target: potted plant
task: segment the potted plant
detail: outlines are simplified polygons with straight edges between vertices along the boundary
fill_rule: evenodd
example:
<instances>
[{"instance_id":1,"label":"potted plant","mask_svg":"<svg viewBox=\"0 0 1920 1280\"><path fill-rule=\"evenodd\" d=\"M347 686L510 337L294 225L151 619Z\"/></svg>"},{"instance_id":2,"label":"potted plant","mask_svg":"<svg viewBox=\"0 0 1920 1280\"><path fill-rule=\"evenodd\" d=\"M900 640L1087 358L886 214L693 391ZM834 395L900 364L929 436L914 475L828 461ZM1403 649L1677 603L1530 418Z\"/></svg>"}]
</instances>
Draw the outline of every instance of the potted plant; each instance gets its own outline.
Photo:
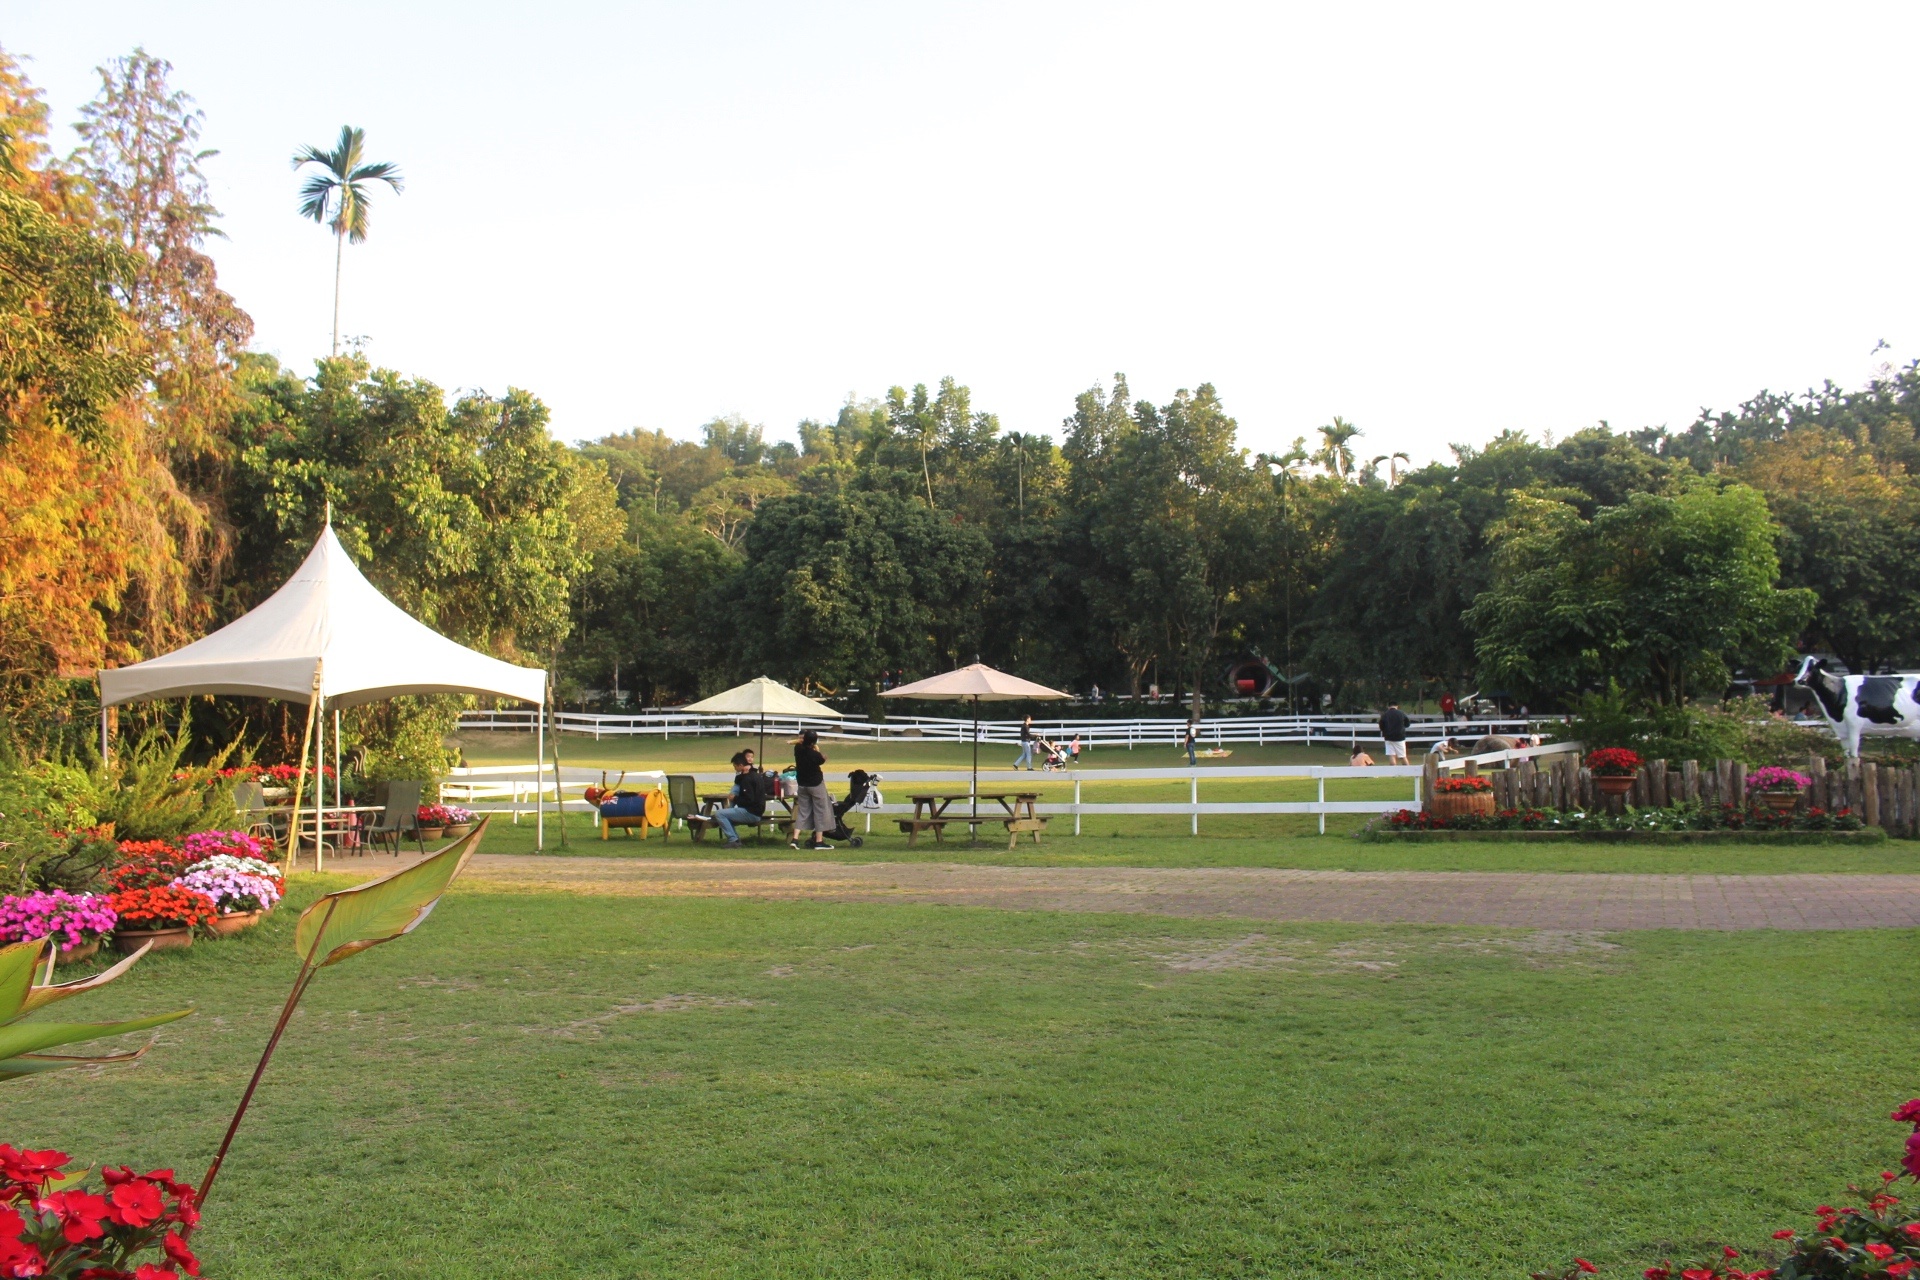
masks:
<instances>
[{"instance_id":1,"label":"potted plant","mask_svg":"<svg viewBox=\"0 0 1920 1280\"><path fill-rule=\"evenodd\" d=\"M0 945L47 937L57 939L56 963L64 965L86 960L98 952L102 940L113 932L118 920L105 895L75 895L59 889L0 898Z\"/></svg>"},{"instance_id":2,"label":"potted plant","mask_svg":"<svg viewBox=\"0 0 1920 1280\"><path fill-rule=\"evenodd\" d=\"M128 1166L101 1167L99 1193L85 1186L91 1169L65 1170L71 1157L57 1150L22 1150L0 1143L0 1276L171 1278L200 1275L200 1264L187 1241L199 1218L194 1188L175 1179L172 1168L136 1173ZM159 1262L142 1260L142 1255L159 1257Z\"/></svg>"},{"instance_id":3,"label":"potted plant","mask_svg":"<svg viewBox=\"0 0 1920 1280\"><path fill-rule=\"evenodd\" d=\"M1748 776L1747 789L1750 800L1756 797L1769 808L1778 813L1787 813L1797 808L1802 794L1811 782L1810 778L1793 770L1775 766L1768 766L1756 770Z\"/></svg>"},{"instance_id":4,"label":"potted plant","mask_svg":"<svg viewBox=\"0 0 1920 1280\"><path fill-rule=\"evenodd\" d=\"M459 806L445 805L440 807L446 818L445 834L447 838L456 839L468 835L477 816L472 810Z\"/></svg>"},{"instance_id":5,"label":"potted plant","mask_svg":"<svg viewBox=\"0 0 1920 1280\"><path fill-rule=\"evenodd\" d=\"M210 931L218 937L240 932L258 922L282 897L282 882L272 868L256 859L218 855L197 863L183 876L172 882L172 887L195 891L213 900L217 914L209 924Z\"/></svg>"},{"instance_id":6,"label":"potted plant","mask_svg":"<svg viewBox=\"0 0 1920 1280\"><path fill-rule=\"evenodd\" d=\"M1443 819L1470 814L1491 817L1494 813L1494 799L1492 782L1484 776L1471 774L1436 779L1428 809L1435 817Z\"/></svg>"},{"instance_id":7,"label":"potted plant","mask_svg":"<svg viewBox=\"0 0 1920 1280\"><path fill-rule=\"evenodd\" d=\"M1624 748L1600 748L1588 754L1587 765L1600 791L1609 796L1621 796L1630 791L1643 762L1635 751Z\"/></svg>"},{"instance_id":8,"label":"potted plant","mask_svg":"<svg viewBox=\"0 0 1920 1280\"><path fill-rule=\"evenodd\" d=\"M449 822L446 807L437 805L421 805L417 810L416 817L417 834L422 841L443 839Z\"/></svg>"},{"instance_id":9,"label":"potted plant","mask_svg":"<svg viewBox=\"0 0 1920 1280\"><path fill-rule=\"evenodd\" d=\"M191 946L194 927L213 923L218 913L213 899L204 893L168 884L163 886L127 889L111 894L109 903L119 919L113 938L116 949L130 954L150 940L156 949Z\"/></svg>"}]
</instances>

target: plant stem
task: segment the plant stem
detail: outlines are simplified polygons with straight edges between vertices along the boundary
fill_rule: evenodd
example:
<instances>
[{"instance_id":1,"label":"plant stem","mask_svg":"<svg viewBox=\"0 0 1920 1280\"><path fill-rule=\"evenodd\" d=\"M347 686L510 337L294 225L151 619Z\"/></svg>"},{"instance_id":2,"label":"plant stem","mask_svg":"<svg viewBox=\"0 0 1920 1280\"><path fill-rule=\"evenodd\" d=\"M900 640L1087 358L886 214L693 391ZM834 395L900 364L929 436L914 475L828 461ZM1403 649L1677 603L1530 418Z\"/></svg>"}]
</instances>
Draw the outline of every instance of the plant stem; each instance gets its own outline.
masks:
<instances>
[{"instance_id":1,"label":"plant stem","mask_svg":"<svg viewBox=\"0 0 1920 1280\"><path fill-rule=\"evenodd\" d=\"M196 1206L203 1208L228 1151L281 1037L296 1007L316 970L315 959L326 936L327 926L337 905L336 899L331 901L276 1024L215 1156L212 1161L195 1196ZM188 1229L182 1229L183 1237L191 1233Z\"/></svg>"}]
</instances>

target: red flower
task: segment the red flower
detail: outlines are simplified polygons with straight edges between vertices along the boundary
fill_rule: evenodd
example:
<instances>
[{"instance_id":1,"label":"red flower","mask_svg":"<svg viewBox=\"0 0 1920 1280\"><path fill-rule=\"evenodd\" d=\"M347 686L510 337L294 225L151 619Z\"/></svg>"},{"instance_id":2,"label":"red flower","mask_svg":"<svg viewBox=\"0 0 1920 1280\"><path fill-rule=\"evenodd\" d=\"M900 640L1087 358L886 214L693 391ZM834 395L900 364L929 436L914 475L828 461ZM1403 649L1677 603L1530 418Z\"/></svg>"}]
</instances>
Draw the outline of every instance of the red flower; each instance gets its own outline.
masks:
<instances>
[{"instance_id":1,"label":"red flower","mask_svg":"<svg viewBox=\"0 0 1920 1280\"><path fill-rule=\"evenodd\" d=\"M134 1280L179 1280L178 1272L170 1268L164 1268L154 1264L146 1264L142 1263L134 1273Z\"/></svg>"},{"instance_id":2,"label":"red flower","mask_svg":"<svg viewBox=\"0 0 1920 1280\"><path fill-rule=\"evenodd\" d=\"M1915 1133L1908 1138L1906 1145L1906 1153L1901 1163L1904 1169L1917 1180L1920 1180L1920 1128L1916 1128Z\"/></svg>"},{"instance_id":3,"label":"red flower","mask_svg":"<svg viewBox=\"0 0 1920 1280\"><path fill-rule=\"evenodd\" d=\"M1728 1260L1734 1259L1740 1257L1739 1252L1730 1246L1723 1246L1723 1257Z\"/></svg>"},{"instance_id":4,"label":"red flower","mask_svg":"<svg viewBox=\"0 0 1920 1280\"><path fill-rule=\"evenodd\" d=\"M165 1209L159 1190L153 1184L140 1179L114 1186L110 1196L111 1206L107 1215L117 1224L133 1227L147 1227L158 1221Z\"/></svg>"},{"instance_id":5,"label":"red flower","mask_svg":"<svg viewBox=\"0 0 1920 1280\"><path fill-rule=\"evenodd\" d=\"M1838 1251L1845 1252L1849 1246L1845 1241L1837 1237L1830 1237L1826 1243Z\"/></svg>"},{"instance_id":6,"label":"red flower","mask_svg":"<svg viewBox=\"0 0 1920 1280\"><path fill-rule=\"evenodd\" d=\"M1671 1280L1671 1273L1669 1269L1664 1267L1650 1267L1643 1272L1644 1280Z\"/></svg>"},{"instance_id":7,"label":"red flower","mask_svg":"<svg viewBox=\"0 0 1920 1280\"><path fill-rule=\"evenodd\" d=\"M1886 1269L1888 1274L1896 1277L1903 1276L1912 1271L1917 1265L1913 1260L1908 1259L1889 1265Z\"/></svg>"},{"instance_id":8,"label":"red flower","mask_svg":"<svg viewBox=\"0 0 1920 1280\"><path fill-rule=\"evenodd\" d=\"M1920 1240L1920 1222L1913 1222L1905 1225L1902 1230L1917 1240Z\"/></svg>"},{"instance_id":9,"label":"red flower","mask_svg":"<svg viewBox=\"0 0 1920 1280\"><path fill-rule=\"evenodd\" d=\"M1793 1229L1783 1229L1773 1233L1772 1238L1777 1240L1782 1239L1789 1239L1794 1237L1796 1233Z\"/></svg>"},{"instance_id":10,"label":"red flower","mask_svg":"<svg viewBox=\"0 0 1920 1280\"><path fill-rule=\"evenodd\" d=\"M61 1220L64 1238L70 1243L76 1244L105 1234L100 1221L110 1215L108 1201L100 1196L77 1190L70 1190L53 1194L40 1202L39 1207L42 1211L55 1213Z\"/></svg>"},{"instance_id":11,"label":"red flower","mask_svg":"<svg viewBox=\"0 0 1920 1280\"><path fill-rule=\"evenodd\" d=\"M12 1278L19 1277L37 1277L43 1274L45 1260L37 1248L17 1239L0 1238L0 1276Z\"/></svg>"},{"instance_id":12,"label":"red flower","mask_svg":"<svg viewBox=\"0 0 1920 1280\"><path fill-rule=\"evenodd\" d=\"M1682 1280L1716 1280L1713 1270L1702 1268L1685 1269L1681 1273Z\"/></svg>"},{"instance_id":13,"label":"red flower","mask_svg":"<svg viewBox=\"0 0 1920 1280\"><path fill-rule=\"evenodd\" d=\"M1878 1261L1885 1262L1895 1254L1896 1250L1885 1244L1868 1242L1862 1247Z\"/></svg>"},{"instance_id":14,"label":"red flower","mask_svg":"<svg viewBox=\"0 0 1920 1280\"><path fill-rule=\"evenodd\" d=\"M1890 1118L1895 1121L1920 1125L1920 1097L1904 1103L1892 1113Z\"/></svg>"},{"instance_id":15,"label":"red flower","mask_svg":"<svg viewBox=\"0 0 1920 1280\"><path fill-rule=\"evenodd\" d=\"M26 1184L36 1189L44 1185L69 1159L68 1154L50 1149L34 1151L20 1151L6 1144L0 1144L0 1174L15 1182Z\"/></svg>"},{"instance_id":16,"label":"red flower","mask_svg":"<svg viewBox=\"0 0 1920 1280\"><path fill-rule=\"evenodd\" d=\"M169 1259L186 1271L188 1275L196 1277L200 1275L200 1263L188 1246L184 1237L177 1232L169 1232L162 1241L163 1249Z\"/></svg>"},{"instance_id":17,"label":"red flower","mask_svg":"<svg viewBox=\"0 0 1920 1280\"><path fill-rule=\"evenodd\" d=\"M1582 1273L1597 1273L1598 1269L1595 1265L1583 1258L1576 1257L1574 1260L1576 1266Z\"/></svg>"}]
</instances>

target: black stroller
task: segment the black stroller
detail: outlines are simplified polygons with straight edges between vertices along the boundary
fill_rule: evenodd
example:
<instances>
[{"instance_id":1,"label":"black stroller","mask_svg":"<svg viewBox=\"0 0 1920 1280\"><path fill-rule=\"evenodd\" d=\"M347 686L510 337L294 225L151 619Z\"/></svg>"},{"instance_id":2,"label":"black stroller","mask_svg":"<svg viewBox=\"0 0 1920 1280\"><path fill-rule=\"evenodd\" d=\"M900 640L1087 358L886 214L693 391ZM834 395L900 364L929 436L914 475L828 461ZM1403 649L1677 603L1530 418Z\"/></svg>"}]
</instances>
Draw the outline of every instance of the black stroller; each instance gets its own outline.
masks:
<instances>
[{"instance_id":1,"label":"black stroller","mask_svg":"<svg viewBox=\"0 0 1920 1280\"><path fill-rule=\"evenodd\" d=\"M848 796L832 805L837 827L826 835L827 839L845 843L851 847L861 847L864 843L863 835L855 833L845 821L846 815L856 808L868 805L877 806L881 801L875 784L882 780L880 775L868 773L862 770L852 770L849 775Z\"/></svg>"}]
</instances>

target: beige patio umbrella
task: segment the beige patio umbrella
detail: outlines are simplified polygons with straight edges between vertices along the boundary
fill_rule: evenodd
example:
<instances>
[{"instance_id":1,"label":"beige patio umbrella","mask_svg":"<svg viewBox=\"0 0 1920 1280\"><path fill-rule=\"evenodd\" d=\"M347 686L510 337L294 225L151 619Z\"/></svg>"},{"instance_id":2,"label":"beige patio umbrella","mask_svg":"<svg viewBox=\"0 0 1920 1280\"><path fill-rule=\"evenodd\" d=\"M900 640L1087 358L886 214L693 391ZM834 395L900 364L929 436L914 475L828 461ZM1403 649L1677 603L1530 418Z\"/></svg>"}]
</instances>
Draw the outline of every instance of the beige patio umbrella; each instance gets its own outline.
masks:
<instances>
[{"instance_id":1,"label":"beige patio umbrella","mask_svg":"<svg viewBox=\"0 0 1920 1280\"><path fill-rule=\"evenodd\" d=\"M763 676L683 708L689 712L758 717L760 722L760 744L757 768L765 768L764 740L767 716L843 718L842 713L769 678Z\"/></svg>"},{"instance_id":2,"label":"beige patio umbrella","mask_svg":"<svg viewBox=\"0 0 1920 1280\"><path fill-rule=\"evenodd\" d=\"M1013 676L977 662L956 670L883 692L882 697L969 701L973 703L973 778L971 790L971 816L977 819L978 781L979 706L982 701L1017 701L1066 699L1071 695Z\"/></svg>"}]
</instances>

